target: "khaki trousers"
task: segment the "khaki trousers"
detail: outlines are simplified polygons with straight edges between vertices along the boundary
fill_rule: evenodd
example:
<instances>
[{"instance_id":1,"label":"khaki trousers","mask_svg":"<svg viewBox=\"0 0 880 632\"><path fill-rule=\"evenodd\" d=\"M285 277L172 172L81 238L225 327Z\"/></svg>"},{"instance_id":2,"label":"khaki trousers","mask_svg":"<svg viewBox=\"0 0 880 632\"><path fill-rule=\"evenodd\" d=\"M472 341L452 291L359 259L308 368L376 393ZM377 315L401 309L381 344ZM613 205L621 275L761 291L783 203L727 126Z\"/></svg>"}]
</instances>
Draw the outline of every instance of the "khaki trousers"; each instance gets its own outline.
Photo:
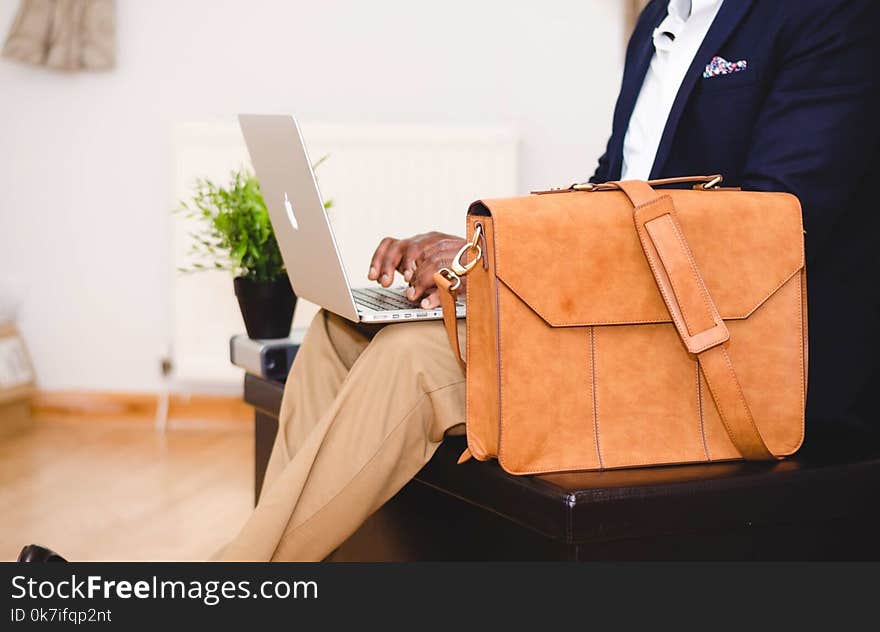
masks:
<instances>
[{"instance_id":1,"label":"khaki trousers","mask_svg":"<svg viewBox=\"0 0 880 632\"><path fill-rule=\"evenodd\" d=\"M320 561L338 547L376 510L404 486L433 455L447 431L463 433L465 393L464 374L451 353L441 320L388 325L372 333L324 310L316 314L295 360L284 391L278 430L259 503L237 537L214 556L218 560L271 560ZM464 321L459 322L459 334L464 337Z\"/></svg>"}]
</instances>

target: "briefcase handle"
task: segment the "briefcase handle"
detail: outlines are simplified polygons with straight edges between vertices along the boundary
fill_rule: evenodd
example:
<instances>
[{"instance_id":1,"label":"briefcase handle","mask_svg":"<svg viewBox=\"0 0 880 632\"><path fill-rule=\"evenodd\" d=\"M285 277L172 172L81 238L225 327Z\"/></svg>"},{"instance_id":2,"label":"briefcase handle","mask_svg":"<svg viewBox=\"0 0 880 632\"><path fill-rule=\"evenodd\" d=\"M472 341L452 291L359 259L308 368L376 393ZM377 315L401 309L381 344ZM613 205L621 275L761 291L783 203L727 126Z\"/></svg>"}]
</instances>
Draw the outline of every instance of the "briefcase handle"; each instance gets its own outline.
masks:
<instances>
[{"instance_id":1,"label":"briefcase handle","mask_svg":"<svg viewBox=\"0 0 880 632\"><path fill-rule=\"evenodd\" d=\"M701 190L711 190L719 187L724 178L719 174L710 175L676 177L651 180L646 183L653 188L681 184L694 184L694 189ZM610 190L616 190L620 188L616 182L596 183L584 182L586 183L574 183L568 187L536 191L532 191L533 194L544 194L563 193L575 191L583 191L588 192Z\"/></svg>"}]
</instances>

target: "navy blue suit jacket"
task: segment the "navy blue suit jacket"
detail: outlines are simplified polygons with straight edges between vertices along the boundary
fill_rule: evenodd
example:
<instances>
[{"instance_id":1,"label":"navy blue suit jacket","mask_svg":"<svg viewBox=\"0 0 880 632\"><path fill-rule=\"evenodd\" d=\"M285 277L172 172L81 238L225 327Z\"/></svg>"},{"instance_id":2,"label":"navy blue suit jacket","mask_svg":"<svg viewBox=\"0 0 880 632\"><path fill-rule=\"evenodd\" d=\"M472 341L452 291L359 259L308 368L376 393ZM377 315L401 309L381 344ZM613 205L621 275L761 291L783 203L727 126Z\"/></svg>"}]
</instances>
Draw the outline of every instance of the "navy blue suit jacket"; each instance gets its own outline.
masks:
<instances>
[{"instance_id":1,"label":"navy blue suit jacket","mask_svg":"<svg viewBox=\"0 0 880 632\"><path fill-rule=\"evenodd\" d=\"M880 166L877 159L880 128L880 4L877 0L725 0L685 77L671 110L651 173L652 178L721 172L727 185L751 190L784 191L798 195L803 209L807 260L809 335L808 427L845 426L880 429L880 414L874 397L880 385L880 206ZM611 138L591 181L598 182L620 178L623 138L653 52L652 31L666 15L667 0L653 0L641 14L628 47L623 82L615 110ZM745 71L703 79L703 69L716 54L729 61L748 60Z\"/></svg>"}]
</instances>

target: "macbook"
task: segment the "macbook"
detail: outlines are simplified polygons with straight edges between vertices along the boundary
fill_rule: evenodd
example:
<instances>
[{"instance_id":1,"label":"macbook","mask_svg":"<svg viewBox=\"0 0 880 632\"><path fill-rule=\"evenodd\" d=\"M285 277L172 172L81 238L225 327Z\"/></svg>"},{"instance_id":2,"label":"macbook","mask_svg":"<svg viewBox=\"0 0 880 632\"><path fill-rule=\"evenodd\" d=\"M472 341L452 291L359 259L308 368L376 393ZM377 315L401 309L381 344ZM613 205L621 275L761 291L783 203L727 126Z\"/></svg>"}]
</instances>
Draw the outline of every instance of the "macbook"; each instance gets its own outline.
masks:
<instances>
[{"instance_id":1,"label":"macbook","mask_svg":"<svg viewBox=\"0 0 880 632\"><path fill-rule=\"evenodd\" d=\"M426 310L408 300L404 294L406 286L383 288L377 284L367 287L352 287L347 276L339 249L310 162L296 119L289 115L263 115L241 114L239 121L291 284L297 295L347 319L357 322L395 322L407 320L442 319L442 309ZM456 304L457 317L464 317L464 303ZM365 270L370 262L364 262Z\"/></svg>"}]
</instances>

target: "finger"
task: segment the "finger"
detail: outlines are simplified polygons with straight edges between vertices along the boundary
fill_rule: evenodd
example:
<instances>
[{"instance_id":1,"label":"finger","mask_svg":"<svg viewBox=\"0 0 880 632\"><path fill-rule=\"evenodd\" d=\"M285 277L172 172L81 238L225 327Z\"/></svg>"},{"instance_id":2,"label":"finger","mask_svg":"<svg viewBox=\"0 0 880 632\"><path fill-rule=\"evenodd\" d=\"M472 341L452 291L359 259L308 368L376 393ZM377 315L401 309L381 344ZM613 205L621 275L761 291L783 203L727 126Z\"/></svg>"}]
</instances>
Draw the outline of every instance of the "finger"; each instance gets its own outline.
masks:
<instances>
[{"instance_id":1,"label":"finger","mask_svg":"<svg viewBox=\"0 0 880 632\"><path fill-rule=\"evenodd\" d=\"M404 252L399 270L403 275L405 280L409 283L417 267L416 261L422 252L422 240L412 239Z\"/></svg>"},{"instance_id":2,"label":"finger","mask_svg":"<svg viewBox=\"0 0 880 632\"><path fill-rule=\"evenodd\" d=\"M406 281L410 281L415 273L418 265L416 260L413 260L405 270L404 273L404 277Z\"/></svg>"},{"instance_id":3,"label":"finger","mask_svg":"<svg viewBox=\"0 0 880 632\"><path fill-rule=\"evenodd\" d=\"M386 288L392 285L394 278L395 271L399 267L406 245L405 241L395 240L386 250L380 264L379 276L378 280L381 285Z\"/></svg>"},{"instance_id":4,"label":"finger","mask_svg":"<svg viewBox=\"0 0 880 632\"><path fill-rule=\"evenodd\" d=\"M433 280L433 274L438 268L430 263L423 260L419 265L410 280L410 287L407 288L407 298L414 302L422 298L431 289L436 286Z\"/></svg>"},{"instance_id":5,"label":"finger","mask_svg":"<svg viewBox=\"0 0 880 632\"><path fill-rule=\"evenodd\" d=\"M433 309L437 308L440 304L440 290L436 286L429 291L425 297L421 300L420 305L423 309Z\"/></svg>"},{"instance_id":6,"label":"finger","mask_svg":"<svg viewBox=\"0 0 880 632\"><path fill-rule=\"evenodd\" d=\"M384 258L385 254L388 249L396 239L389 237L385 237L380 242L373 255L368 274L368 278L373 281L378 280L380 272L381 263Z\"/></svg>"}]
</instances>

